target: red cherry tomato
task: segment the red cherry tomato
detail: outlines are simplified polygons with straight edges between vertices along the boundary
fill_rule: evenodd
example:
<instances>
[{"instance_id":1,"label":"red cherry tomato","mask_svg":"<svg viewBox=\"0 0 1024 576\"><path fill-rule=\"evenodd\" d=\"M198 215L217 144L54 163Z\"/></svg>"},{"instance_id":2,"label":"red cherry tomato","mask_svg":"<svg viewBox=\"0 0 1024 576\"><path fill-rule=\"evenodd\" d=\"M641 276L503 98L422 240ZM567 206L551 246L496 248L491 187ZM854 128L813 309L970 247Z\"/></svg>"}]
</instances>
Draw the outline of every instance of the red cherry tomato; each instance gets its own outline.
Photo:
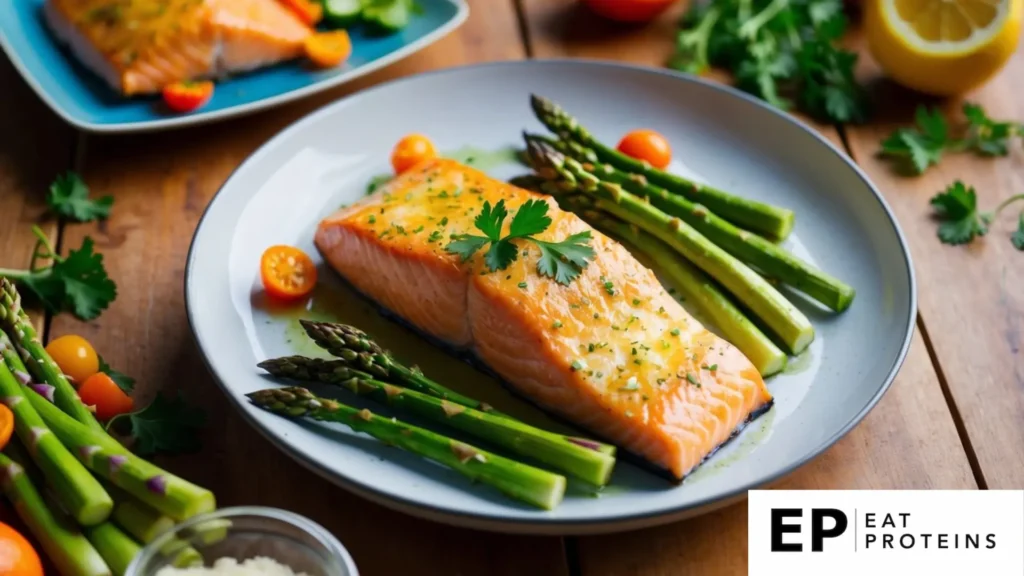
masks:
<instances>
[{"instance_id":1,"label":"red cherry tomato","mask_svg":"<svg viewBox=\"0 0 1024 576\"><path fill-rule=\"evenodd\" d=\"M173 111L182 113L194 111L207 103L213 95L214 85L212 81L199 81L195 82L187 81L172 84L165 87L162 94L165 104Z\"/></svg>"},{"instance_id":2,"label":"red cherry tomato","mask_svg":"<svg viewBox=\"0 0 1024 576\"><path fill-rule=\"evenodd\" d=\"M94 406L97 418L105 422L118 415L131 412L133 405L133 401L107 374L100 372L88 378L78 389L78 393L82 401L87 405Z\"/></svg>"},{"instance_id":3,"label":"red cherry tomato","mask_svg":"<svg viewBox=\"0 0 1024 576\"><path fill-rule=\"evenodd\" d=\"M674 0L582 0L592 11L608 19L620 22L633 23L647 22L655 18L676 1Z\"/></svg>"},{"instance_id":4,"label":"red cherry tomato","mask_svg":"<svg viewBox=\"0 0 1024 576\"><path fill-rule=\"evenodd\" d=\"M645 161L655 168L662 169L666 168L671 160L671 149L666 139L658 133L652 130L635 130L625 135L616 148L621 152L636 159Z\"/></svg>"}]
</instances>

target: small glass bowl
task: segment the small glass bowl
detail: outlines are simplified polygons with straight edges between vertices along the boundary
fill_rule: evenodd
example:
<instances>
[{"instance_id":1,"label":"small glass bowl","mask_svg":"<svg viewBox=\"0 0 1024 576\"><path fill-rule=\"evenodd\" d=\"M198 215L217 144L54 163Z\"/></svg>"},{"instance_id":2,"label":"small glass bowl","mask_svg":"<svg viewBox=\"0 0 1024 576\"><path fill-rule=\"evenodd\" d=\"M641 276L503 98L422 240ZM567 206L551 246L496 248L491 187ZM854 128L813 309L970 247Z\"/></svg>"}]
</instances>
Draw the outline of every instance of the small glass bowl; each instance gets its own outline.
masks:
<instances>
[{"instance_id":1,"label":"small glass bowl","mask_svg":"<svg viewBox=\"0 0 1024 576\"><path fill-rule=\"evenodd\" d=\"M127 568L126 576L155 576L160 569L169 566L182 566L183 562L211 566L216 560L227 557L240 561L256 557L267 557L289 567L296 573L304 573L310 576L358 576L358 571L349 553L329 532L315 522L294 513L274 508L242 506L222 509L194 517L159 536L149 543ZM198 550L201 559L193 552Z\"/></svg>"}]
</instances>

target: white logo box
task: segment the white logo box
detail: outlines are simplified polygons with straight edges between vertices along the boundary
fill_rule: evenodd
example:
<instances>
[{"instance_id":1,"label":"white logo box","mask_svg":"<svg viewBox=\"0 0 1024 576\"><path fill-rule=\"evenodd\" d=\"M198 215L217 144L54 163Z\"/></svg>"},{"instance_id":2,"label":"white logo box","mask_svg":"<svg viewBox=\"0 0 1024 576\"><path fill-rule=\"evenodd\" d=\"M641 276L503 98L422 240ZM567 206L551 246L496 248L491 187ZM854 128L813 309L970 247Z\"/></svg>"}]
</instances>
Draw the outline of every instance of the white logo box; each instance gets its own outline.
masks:
<instances>
[{"instance_id":1,"label":"white logo box","mask_svg":"<svg viewBox=\"0 0 1024 576\"><path fill-rule=\"evenodd\" d=\"M889 575L1024 576L1024 491L840 491L757 490L749 492L748 519L749 576L880 576Z\"/></svg>"}]
</instances>

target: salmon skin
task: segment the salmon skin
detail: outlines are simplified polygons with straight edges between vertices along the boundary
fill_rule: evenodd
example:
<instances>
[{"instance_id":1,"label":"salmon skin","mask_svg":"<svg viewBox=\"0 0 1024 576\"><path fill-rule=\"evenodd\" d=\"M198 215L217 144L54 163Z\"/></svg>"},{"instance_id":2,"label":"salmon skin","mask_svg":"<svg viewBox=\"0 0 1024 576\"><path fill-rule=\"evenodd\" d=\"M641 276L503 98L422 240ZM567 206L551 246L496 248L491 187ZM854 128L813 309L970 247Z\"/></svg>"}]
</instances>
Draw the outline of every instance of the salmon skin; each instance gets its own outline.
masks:
<instances>
[{"instance_id":1,"label":"salmon skin","mask_svg":"<svg viewBox=\"0 0 1024 576\"><path fill-rule=\"evenodd\" d=\"M772 397L757 370L739 350L704 328L664 289L655 276L618 243L596 231L572 213L561 211L551 199L492 179L478 171L451 160L430 160L399 176L376 193L325 218L319 225L314 240L330 266L357 290L419 331L464 354L471 355L523 396L548 411L625 449L680 481L752 419L772 406ZM537 238L555 242L577 232L591 231L595 256L579 277L565 286L537 272L540 249L528 241L516 240L519 256L506 270L490 271L481 252L465 262L444 250L453 234L479 234L473 222L485 203L504 201L511 214L530 198L548 202L552 224Z\"/></svg>"},{"instance_id":2,"label":"salmon skin","mask_svg":"<svg viewBox=\"0 0 1024 576\"><path fill-rule=\"evenodd\" d=\"M304 41L314 31L277 0L47 0L44 11L49 26L59 40L66 44L80 61L125 96L158 92L168 85L178 82L223 76L228 73L249 70L294 58L302 54Z\"/></svg>"}]
</instances>

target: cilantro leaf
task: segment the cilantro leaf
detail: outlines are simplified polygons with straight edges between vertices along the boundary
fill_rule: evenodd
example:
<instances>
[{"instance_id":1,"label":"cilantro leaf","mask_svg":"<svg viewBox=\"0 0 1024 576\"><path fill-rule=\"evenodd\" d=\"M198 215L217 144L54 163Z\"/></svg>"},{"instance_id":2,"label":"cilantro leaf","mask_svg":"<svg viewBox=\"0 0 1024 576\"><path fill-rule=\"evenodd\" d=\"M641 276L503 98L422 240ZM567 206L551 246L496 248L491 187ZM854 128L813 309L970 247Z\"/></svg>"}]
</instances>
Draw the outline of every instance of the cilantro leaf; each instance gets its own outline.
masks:
<instances>
[{"instance_id":1,"label":"cilantro leaf","mask_svg":"<svg viewBox=\"0 0 1024 576\"><path fill-rule=\"evenodd\" d=\"M1009 143L1018 130L1017 124L1013 122L998 122L989 118L981 106L966 102L963 106L963 112L968 121L967 146L979 154L991 156L1006 156L1009 152Z\"/></svg>"},{"instance_id":2,"label":"cilantro leaf","mask_svg":"<svg viewBox=\"0 0 1024 576\"><path fill-rule=\"evenodd\" d=\"M25 287L35 294L46 308L54 313L66 310L83 320L93 320L116 298L117 292L116 285L108 276L103 264L103 255L93 252L94 243L90 237L86 237L78 250L71 250L66 258L57 257L49 269L19 278Z\"/></svg>"},{"instance_id":3,"label":"cilantro leaf","mask_svg":"<svg viewBox=\"0 0 1024 576\"><path fill-rule=\"evenodd\" d=\"M543 276L551 277L560 284L567 285L579 276L582 271L595 256L595 252L589 244L592 238L590 231L585 231L571 235L559 242L548 242L532 239L530 240L541 249L541 255L537 265L538 272Z\"/></svg>"},{"instance_id":4,"label":"cilantro leaf","mask_svg":"<svg viewBox=\"0 0 1024 576\"><path fill-rule=\"evenodd\" d=\"M930 166L938 163L942 156L944 150L954 144L949 137L949 128L947 122L938 109L929 110L924 106L919 106L915 111L916 126L912 128L902 128L895 131L882 142L880 154L887 157L909 159L916 173L921 174Z\"/></svg>"},{"instance_id":5,"label":"cilantro leaf","mask_svg":"<svg viewBox=\"0 0 1024 576\"><path fill-rule=\"evenodd\" d=\"M506 238L492 244L485 256L485 262L491 271L504 270L514 262L518 256L518 250L515 244L512 243L510 237Z\"/></svg>"},{"instance_id":6,"label":"cilantro leaf","mask_svg":"<svg viewBox=\"0 0 1024 576\"><path fill-rule=\"evenodd\" d=\"M867 119L867 98L865 92L855 79L854 70L858 57L856 53L841 50L832 45L831 41L810 41L803 44L797 58L802 84L800 99L803 109L818 119L840 123L863 122Z\"/></svg>"},{"instance_id":7,"label":"cilantro leaf","mask_svg":"<svg viewBox=\"0 0 1024 576\"><path fill-rule=\"evenodd\" d=\"M1015 248L1024 252L1024 211L1022 211L1019 216L1017 230L1011 235L1011 242Z\"/></svg>"},{"instance_id":8,"label":"cilantro leaf","mask_svg":"<svg viewBox=\"0 0 1024 576\"><path fill-rule=\"evenodd\" d=\"M968 243L978 236L982 236L988 232L988 219L977 212L977 197L973 187L968 187L958 180L944 191L933 197L930 202L941 220L938 230L938 236L943 243L954 245L964 244Z\"/></svg>"},{"instance_id":9,"label":"cilantro leaf","mask_svg":"<svg viewBox=\"0 0 1024 576\"><path fill-rule=\"evenodd\" d=\"M740 62L736 70L736 78L737 86L760 97L769 103L781 109L788 109L792 103L780 96L779 82L792 76L796 69L795 61L790 54L780 51L777 42L771 37L750 45L749 50L750 57Z\"/></svg>"},{"instance_id":10,"label":"cilantro leaf","mask_svg":"<svg viewBox=\"0 0 1024 576\"><path fill-rule=\"evenodd\" d=\"M474 220L475 227L485 234L492 242L496 242L500 240L501 236L501 229L504 221L508 214L504 200L500 200L493 208L490 202L485 202L481 212Z\"/></svg>"},{"instance_id":11,"label":"cilantro leaf","mask_svg":"<svg viewBox=\"0 0 1024 576\"><path fill-rule=\"evenodd\" d=\"M144 456L158 452L171 453L194 452L202 446L197 433L205 425L206 415L201 409L188 406L179 393L175 398L166 398L162 395L157 395L150 405L136 412L115 416L107 425L108 430L113 429L134 439L133 451Z\"/></svg>"},{"instance_id":12,"label":"cilantro leaf","mask_svg":"<svg viewBox=\"0 0 1024 576\"><path fill-rule=\"evenodd\" d=\"M552 223L551 218L547 216L549 205L544 200L530 199L520 207L513 218L510 227L509 238L524 237L540 233L547 229Z\"/></svg>"},{"instance_id":13,"label":"cilantro leaf","mask_svg":"<svg viewBox=\"0 0 1024 576\"><path fill-rule=\"evenodd\" d=\"M102 356L99 356L99 371L110 377L118 386L123 391L127 394L130 394L134 391L135 379L130 377L111 368L109 364L106 363Z\"/></svg>"},{"instance_id":14,"label":"cilantro leaf","mask_svg":"<svg viewBox=\"0 0 1024 576\"><path fill-rule=\"evenodd\" d=\"M60 176L51 184L46 200L51 211L61 217L81 222L87 222L108 217L114 200L112 196L105 196L94 200L89 198L89 190L79 175L72 171Z\"/></svg>"},{"instance_id":15,"label":"cilantro leaf","mask_svg":"<svg viewBox=\"0 0 1024 576\"><path fill-rule=\"evenodd\" d=\"M485 263L491 271L504 270L517 260L520 251L512 240L520 238L533 242L540 248L541 254L537 267L539 274L553 278L559 283L567 284L578 276L594 256L594 251L589 245L592 236L589 231L574 234L559 242L549 242L536 239L533 235L541 233L551 225L552 221L548 214L549 206L545 200L530 199L521 206L512 219L508 236L500 237L501 226L508 213L502 199L494 208L486 201L481 213L474 221L475 226L485 233L487 237L465 234L458 235L444 248L447 252L460 255L462 261L466 261L486 245L491 244L485 255Z\"/></svg>"},{"instance_id":16,"label":"cilantro leaf","mask_svg":"<svg viewBox=\"0 0 1024 576\"><path fill-rule=\"evenodd\" d=\"M465 234L461 234L456 236L453 241L445 246L445 250L449 253L458 254L463 262L467 261L479 250L490 242L490 238Z\"/></svg>"}]
</instances>

